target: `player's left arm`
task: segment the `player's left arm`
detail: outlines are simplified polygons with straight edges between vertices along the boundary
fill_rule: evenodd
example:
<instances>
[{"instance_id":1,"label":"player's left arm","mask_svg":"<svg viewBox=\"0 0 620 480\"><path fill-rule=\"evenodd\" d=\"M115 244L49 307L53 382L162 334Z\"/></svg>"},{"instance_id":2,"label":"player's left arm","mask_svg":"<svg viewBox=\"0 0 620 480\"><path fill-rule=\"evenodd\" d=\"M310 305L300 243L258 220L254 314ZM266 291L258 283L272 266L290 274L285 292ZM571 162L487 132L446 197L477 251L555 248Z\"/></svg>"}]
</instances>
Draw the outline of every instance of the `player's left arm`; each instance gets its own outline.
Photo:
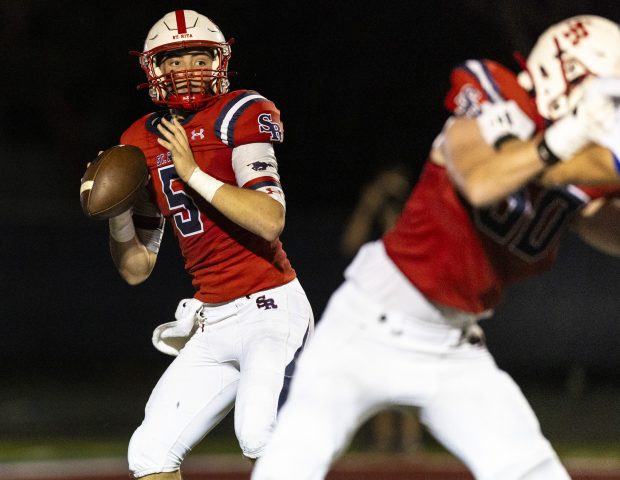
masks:
<instances>
[{"instance_id":1,"label":"player's left arm","mask_svg":"<svg viewBox=\"0 0 620 480\"><path fill-rule=\"evenodd\" d=\"M154 203L150 199L149 192L146 186L140 190L136 202L132 208L109 220L109 227L110 233L109 240L112 259L121 277L131 285L136 285L145 281L151 274L156 262L164 231L164 219Z\"/></svg>"},{"instance_id":2,"label":"player's left arm","mask_svg":"<svg viewBox=\"0 0 620 480\"><path fill-rule=\"evenodd\" d=\"M546 166L541 160L537 150L538 137L528 140L511 139L495 146L486 139L481 123L486 112L477 118L457 117L446 126L444 140L435 147L440 150L439 155L443 158L450 177L463 196L475 207L486 206L503 198L517 190L542 172Z\"/></svg>"},{"instance_id":3,"label":"player's left arm","mask_svg":"<svg viewBox=\"0 0 620 480\"><path fill-rule=\"evenodd\" d=\"M174 164L179 177L229 219L244 228L268 241L273 241L277 239L283 230L285 221L285 211L283 203L279 202L263 191L239 187L223 183L200 169L196 163L185 130L175 117L171 122L164 118L158 128L164 138L158 138L158 142L165 148L171 151Z\"/></svg>"},{"instance_id":4,"label":"player's left arm","mask_svg":"<svg viewBox=\"0 0 620 480\"><path fill-rule=\"evenodd\" d=\"M586 243L599 250L610 255L620 256L620 198L607 198L603 197L595 200L585 207L581 214L576 220L573 225L573 229Z\"/></svg>"}]
</instances>

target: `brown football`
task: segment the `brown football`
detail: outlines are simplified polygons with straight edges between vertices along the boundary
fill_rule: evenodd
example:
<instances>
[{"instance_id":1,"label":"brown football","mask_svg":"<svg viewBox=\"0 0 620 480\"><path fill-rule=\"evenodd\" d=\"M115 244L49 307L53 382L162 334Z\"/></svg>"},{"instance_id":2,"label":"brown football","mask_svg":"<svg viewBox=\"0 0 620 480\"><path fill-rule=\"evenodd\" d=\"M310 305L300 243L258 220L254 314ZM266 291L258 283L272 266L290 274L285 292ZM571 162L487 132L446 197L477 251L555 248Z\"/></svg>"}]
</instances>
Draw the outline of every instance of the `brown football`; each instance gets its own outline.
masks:
<instances>
[{"instance_id":1,"label":"brown football","mask_svg":"<svg viewBox=\"0 0 620 480\"><path fill-rule=\"evenodd\" d=\"M80 200L83 212L90 218L98 220L106 219L118 215L132 206L140 189L146 182L148 178L148 171L145 157L141 149L131 145L116 145L102 152L98 156L87 168L81 180L80 195Z\"/></svg>"}]
</instances>

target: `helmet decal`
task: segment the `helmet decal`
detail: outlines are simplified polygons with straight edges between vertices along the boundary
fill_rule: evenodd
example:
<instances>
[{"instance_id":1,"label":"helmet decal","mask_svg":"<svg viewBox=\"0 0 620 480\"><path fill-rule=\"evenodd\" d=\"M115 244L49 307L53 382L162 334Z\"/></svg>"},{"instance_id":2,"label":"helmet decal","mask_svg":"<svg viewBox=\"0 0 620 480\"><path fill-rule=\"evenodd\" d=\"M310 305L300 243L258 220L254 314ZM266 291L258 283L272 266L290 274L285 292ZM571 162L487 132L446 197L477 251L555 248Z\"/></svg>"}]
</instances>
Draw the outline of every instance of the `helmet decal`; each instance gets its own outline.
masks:
<instances>
[{"instance_id":1,"label":"helmet decal","mask_svg":"<svg viewBox=\"0 0 620 480\"><path fill-rule=\"evenodd\" d=\"M620 29L617 24L605 18L592 15L583 15L569 18L551 26L540 35L526 62L527 74L520 76L520 83L533 87L538 110L542 116L549 120L554 121L562 117L574 109L583 95L585 81L594 76L620 76Z\"/></svg>"},{"instance_id":2,"label":"helmet decal","mask_svg":"<svg viewBox=\"0 0 620 480\"><path fill-rule=\"evenodd\" d=\"M179 35L186 34L187 32L185 21L185 15L183 10L176 10L175 12L177 28L177 31Z\"/></svg>"}]
</instances>

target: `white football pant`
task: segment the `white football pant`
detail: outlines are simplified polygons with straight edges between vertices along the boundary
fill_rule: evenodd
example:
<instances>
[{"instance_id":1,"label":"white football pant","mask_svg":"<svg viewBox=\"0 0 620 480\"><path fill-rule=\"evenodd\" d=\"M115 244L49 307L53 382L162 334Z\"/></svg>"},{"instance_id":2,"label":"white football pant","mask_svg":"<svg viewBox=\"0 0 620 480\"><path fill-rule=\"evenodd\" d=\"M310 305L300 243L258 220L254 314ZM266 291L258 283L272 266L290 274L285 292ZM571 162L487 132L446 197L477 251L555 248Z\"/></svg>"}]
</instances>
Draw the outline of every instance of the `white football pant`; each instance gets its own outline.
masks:
<instances>
[{"instance_id":1,"label":"white football pant","mask_svg":"<svg viewBox=\"0 0 620 480\"><path fill-rule=\"evenodd\" d=\"M289 388L285 376L290 379L296 355L313 326L311 307L299 282L295 280L283 286L249 295L221 305L205 306L207 320L200 326L162 376L153 391L145 409L145 418L130 440L128 456L130 470L137 478L155 473L176 471L190 450L235 407L235 432L244 455L254 459L261 454L272 433L279 405Z\"/></svg>"},{"instance_id":2,"label":"white football pant","mask_svg":"<svg viewBox=\"0 0 620 480\"><path fill-rule=\"evenodd\" d=\"M385 310L349 279L332 296L313 338L300 358L288 401L282 409L275 433L253 472L252 480L319 480L324 478L332 464L346 448L358 427L379 410L390 405L407 405L419 407L422 422L437 439L469 467L478 480L565 480L569 477L549 443L542 434L537 419L520 390L511 378L498 368L486 347L460 342L462 330L445 322L436 322L437 310L430 313L428 301L409 306L417 315Z\"/></svg>"}]
</instances>

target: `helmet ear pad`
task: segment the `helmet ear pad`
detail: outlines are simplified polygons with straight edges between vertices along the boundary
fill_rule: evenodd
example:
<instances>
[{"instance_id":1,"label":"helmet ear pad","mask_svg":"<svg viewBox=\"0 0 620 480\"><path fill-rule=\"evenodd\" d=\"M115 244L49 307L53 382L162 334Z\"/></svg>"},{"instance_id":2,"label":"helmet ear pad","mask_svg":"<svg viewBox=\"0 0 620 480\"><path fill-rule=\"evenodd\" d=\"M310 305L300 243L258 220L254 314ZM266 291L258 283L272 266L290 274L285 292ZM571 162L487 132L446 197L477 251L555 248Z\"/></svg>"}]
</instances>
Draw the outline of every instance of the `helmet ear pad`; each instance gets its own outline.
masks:
<instances>
[{"instance_id":1,"label":"helmet ear pad","mask_svg":"<svg viewBox=\"0 0 620 480\"><path fill-rule=\"evenodd\" d=\"M540 114L548 120L555 121L575 109L583 94L585 80L593 76L620 76L620 29L617 24L605 18L593 15L582 15L569 18L551 26L541 34L527 59L526 65L536 97L536 103Z\"/></svg>"}]
</instances>

